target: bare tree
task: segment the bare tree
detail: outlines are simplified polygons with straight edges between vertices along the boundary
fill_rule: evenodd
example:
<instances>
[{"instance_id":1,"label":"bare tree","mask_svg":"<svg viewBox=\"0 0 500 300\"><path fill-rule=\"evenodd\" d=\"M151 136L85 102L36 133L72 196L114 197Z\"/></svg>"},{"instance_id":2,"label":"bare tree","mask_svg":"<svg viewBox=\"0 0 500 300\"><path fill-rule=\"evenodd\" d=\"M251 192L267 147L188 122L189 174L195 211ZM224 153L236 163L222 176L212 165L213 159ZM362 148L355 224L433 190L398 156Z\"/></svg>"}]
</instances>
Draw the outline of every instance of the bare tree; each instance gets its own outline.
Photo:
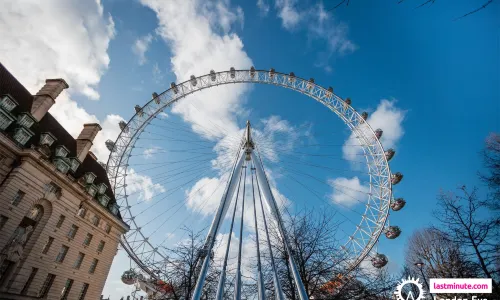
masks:
<instances>
[{"instance_id":1,"label":"bare tree","mask_svg":"<svg viewBox=\"0 0 500 300\"><path fill-rule=\"evenodd\" d=\"M339 225L336 221L335 215L325 212L303 211L295 215L288 214L286 221L286 229L289 239L291 250L307 294L309 298L338 300L351 299L367 299L380 300L390 299L394 291L396 279L388 274L386 270L375 270L371 267L359 268L350 273L347 277L338 277L345 272L343 268L348 258L340 249L340 245L336 237ZM288 264L288 257L278 232L274 228L271 232L273 243L273 253L277 265L278 273L286 299L298 299L296 289L291 271ZM266 281L266 288L268 292L268 298L272 299L274 295L272 279L268 273ZM269 262L267 264L269 270Z\"/></svg>"},{"instance_id":2,"label":"bare tree","mask_svg":"<svg viewBox=\"0 0 500 300\"><path fill-rule=\"evenodd\" d=\"M165 274L168 281L172 288L170 292L172 299L190 299L198 277L200 264L204 257L209 254L203 252L204 241L202 232L195 233L190 229L184 228L188 236L170 249L166 249L169 254L169 257L165 264ZM215 268L211 268L205 282L202 298L207 299L211 299L215 297L218 276L218 272ZM212 260L214 256L210 253Z\"/></svg>"},{"instance_id":3,"label":"bare tree","mask_svg":"<svg viewBox=\"0 0 500 300\"><path fill-rule=\"evenodd\" d=\"M495 219L490 217L488 208L485 203L478 197L476 187L470 193L465 186L460 188L459 195L441 192L438 198L438 204L439 208L435 213L436 217L442 225L441 227L448 240L462 247L465 254L476 261L483 275L488 278L492 278L493 286L494 290L498 291L498 282L499 270L495 264L498 259L499 238Z\"/></svg>"},{"instance_id":4,"label":"bare tree","mask_svg":"<svg viewBox=\"0 0 500 300\"><path fill-rule=\"evenodd\" d=\"M459 17L453 20L455 21L459 20L473 14L478 12L484 9L494 2L492 1L494 0L486 0L483 4L471 10ZM425 6L429 6L433 5L436 1L437 0L424 0L419 3L415 8L420 8ZM340 0L338 3L328 10L329 11L335 10L336 9L342 5L345 4L345 6L349 6L350 0ZM410 2L408 1L402 0L398 0L397 4L400 4L404 2Z\"/></svg>"},{"instance_id":5,"label":"bare tree","mask_svg":"<svg viewBox=\"0 0 500 300\"><path fill-rule=\"evenodd\" d=\"M500 210L500 143L500 135L495 133L491 133L487 138L485 143L485 147L482 152L483 156L484 165L488 171L485 173L480 173L480 178L487 184L489 188L492 192L492 200L489 207L495 210Z\"/></svg>"}]
</instances>

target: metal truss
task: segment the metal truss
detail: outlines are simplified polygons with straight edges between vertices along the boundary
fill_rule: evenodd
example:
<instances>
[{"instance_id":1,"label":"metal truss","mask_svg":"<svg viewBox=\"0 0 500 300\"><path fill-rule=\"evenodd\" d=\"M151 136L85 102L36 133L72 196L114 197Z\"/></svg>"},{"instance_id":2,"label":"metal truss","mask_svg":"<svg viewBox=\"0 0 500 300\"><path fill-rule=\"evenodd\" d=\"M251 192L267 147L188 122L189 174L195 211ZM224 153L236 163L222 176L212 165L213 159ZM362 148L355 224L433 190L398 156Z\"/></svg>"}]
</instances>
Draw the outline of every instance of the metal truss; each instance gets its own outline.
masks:
<instances>
[{"instance_id":1,"label":"metal truss","mask_svg":"<svg viewBox=\"0 0 500 300\"><path fill-rule=\"evenodd\" d=\"M391 171L382 146L373 129L354 108L334 93L332 88L327 89L314 83L314 80L307 80L296 76L292 73L288 74L263 70L252 69L248 70L234 70L214 72L198 77L192 77L188 80L178 84L171 83L171 87L141 107L136 107L136 113L123 128L114 144L107 163L107 171L122 217L131 229L121 240L121 244L128 254L139 267L154 278L160 278L165 275L162 271L162 262L168 261L168 257L142 233L140 228L131 212L128 198L126 181L129 159L135 144L141 134L152 120L167 107L179 100L196 92L221 85L244 83L252 83L267 84L290 89L303 94L323 104L338 116L350 129L354 134L363 151L370 179L370 186L366 208L359 225L342 248L352 259L347 267L350 271L368 255L383 231L388 218L392 196Z\"/></svg>"}]
</instances>

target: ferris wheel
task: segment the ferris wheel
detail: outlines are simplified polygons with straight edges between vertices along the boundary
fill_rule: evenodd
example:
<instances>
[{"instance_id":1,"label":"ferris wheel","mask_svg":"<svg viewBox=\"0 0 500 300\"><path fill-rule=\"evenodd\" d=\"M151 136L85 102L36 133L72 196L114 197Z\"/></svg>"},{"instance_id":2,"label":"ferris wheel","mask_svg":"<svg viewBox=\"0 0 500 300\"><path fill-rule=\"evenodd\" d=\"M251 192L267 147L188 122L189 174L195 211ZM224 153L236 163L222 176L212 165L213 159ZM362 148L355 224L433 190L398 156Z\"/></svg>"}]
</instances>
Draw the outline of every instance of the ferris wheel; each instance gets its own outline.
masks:
<instances>
[{"instance_id":1,"label":"ferris wheel","mask_svg":"<svg viewBox=\"0 0 500 300\"><path fill-rule=\"evenodd\" d=\"M154 93L152 99L144 105L135 105L135 115L127 122L119 122L121 132L116 141L107 140L106 145L111 152L106 168L122 218L131 227L120 243L135 264L155 281L167 282L166 274L162 271L172 258L169 245L172 236L182 236L182 228L198 226L206 236L200 255L199 272L196 288L190 298L199 299L208 272L223 228L230 226L227 248L219 266L225 275L235 219L238 219L237 205L241 205L241 222L238 253L235 294L241 287L241 258L244 221L245 197L249 197L248 189L253 192L254 227L258 239L267 240L271 251L270 238L266 232L271 223L275 225L288 254L292 252L282 214L288 203L296 198L310 197L325 200L306 180L321 181L337 192L341 200L328 204L345 219L346 226L338 229L342 240L339 250L343 255L344 275L368 259L374 268L383 268L388 262L387 256L373 250L382 234L392 240L401 234L400 227L388 225L389 210L397 211L405 206L405 200L393 197L393 186L399 183L403 176L400 172L392 173L388 164L396 152L392 149L384 149L381 143L382 129L371 129L367 112L359 113L352 107L350 98L343 99L336 95L331 87L324 88L316 84L313 78L308 80L298 77L292 72L287 74L269 70L257 70L253 67L248 70L211 71L205 75L191 78L183 83L172 83L169 89L160 94ZM231 136L217 120L188 124L180 117L175 118L175 106L197 94L235 84L264 84L288 89L315 100L337 116L348 130L349 142L336 147L357 147L354 154L359 160L349 162L360 164L353 169L361 174L355 177L360 188L327 178L336 169L314 159L349 159L333 156L330 149L336 145L313 142L300 143L301 137L295 136L294 142L279 143L279 137L268 138L274 133L256 128L248 121ZM277 170L295 182L286 197L276 189L276 180L269 174ZM289 262L300 299L307 299L293 256L289 255ZM254 257L259 263L257 278L261 277L259 246ZM278 279L274 277L274 287L277 296L281 294ZM124 281L130 284L135 274L128 272ZM224 285L224 275L220 277L217 296ZM295 163L286 160L275 156L287 156ZM265 295L259 287L259 299ZM192 112L200 111L193 103ZM209 138L199 139L200 132ZM308 168L299 169L298 164ZM321 153L322 146L328 148ZM258 279L259 286L264 283ZM294 188L304 190L296 192Z\"/></svg>"}]
</instances>

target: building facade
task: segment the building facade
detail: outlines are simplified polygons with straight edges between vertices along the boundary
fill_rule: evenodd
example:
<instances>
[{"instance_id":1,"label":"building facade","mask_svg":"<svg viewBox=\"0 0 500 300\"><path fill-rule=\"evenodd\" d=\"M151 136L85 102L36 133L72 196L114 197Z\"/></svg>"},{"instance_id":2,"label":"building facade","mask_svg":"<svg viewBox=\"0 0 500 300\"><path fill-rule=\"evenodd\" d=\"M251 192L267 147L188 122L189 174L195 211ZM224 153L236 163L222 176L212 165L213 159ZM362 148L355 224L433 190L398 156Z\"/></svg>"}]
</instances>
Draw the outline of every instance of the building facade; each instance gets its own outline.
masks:
<instances>
[{"instance_id":1,"label":"building facade","mask_svg":"<svg viewBox=\"0 0 500 300\"><path fill-rule=\"evenodd\" d=\"M0 63L0 299L99 299L121 237L129 228L122 220L103 165L90 150L95 137L102 128L97 124L85 124L78 138L74 139L55 119L49 111L59 94L68 87L64 79L49 79L36 95L32 95Z\"/></svg>"}]
</instances>

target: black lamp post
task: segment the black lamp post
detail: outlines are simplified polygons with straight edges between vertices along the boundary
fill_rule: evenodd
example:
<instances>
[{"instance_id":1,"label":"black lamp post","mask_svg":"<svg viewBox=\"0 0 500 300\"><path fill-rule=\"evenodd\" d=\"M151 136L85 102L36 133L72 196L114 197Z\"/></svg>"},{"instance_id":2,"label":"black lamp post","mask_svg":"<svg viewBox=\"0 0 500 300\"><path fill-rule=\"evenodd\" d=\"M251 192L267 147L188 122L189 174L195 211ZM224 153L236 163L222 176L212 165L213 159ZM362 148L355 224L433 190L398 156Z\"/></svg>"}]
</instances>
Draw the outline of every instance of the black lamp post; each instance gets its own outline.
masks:
<instances>
[{"instance_id":1,"label":"black lamp post","mask_svg":"<svg viewBox=\"0 0 500 300\"><path fill-rule=\"evenodd\" d=\"M425 275L423 271L424 262L421 260L419 260L413 264L419 268L422 275L424 281L428 290L430 295L433 297L433 295L434 294L430 293L430 288Z\"/></svg>"}]
</instances>

